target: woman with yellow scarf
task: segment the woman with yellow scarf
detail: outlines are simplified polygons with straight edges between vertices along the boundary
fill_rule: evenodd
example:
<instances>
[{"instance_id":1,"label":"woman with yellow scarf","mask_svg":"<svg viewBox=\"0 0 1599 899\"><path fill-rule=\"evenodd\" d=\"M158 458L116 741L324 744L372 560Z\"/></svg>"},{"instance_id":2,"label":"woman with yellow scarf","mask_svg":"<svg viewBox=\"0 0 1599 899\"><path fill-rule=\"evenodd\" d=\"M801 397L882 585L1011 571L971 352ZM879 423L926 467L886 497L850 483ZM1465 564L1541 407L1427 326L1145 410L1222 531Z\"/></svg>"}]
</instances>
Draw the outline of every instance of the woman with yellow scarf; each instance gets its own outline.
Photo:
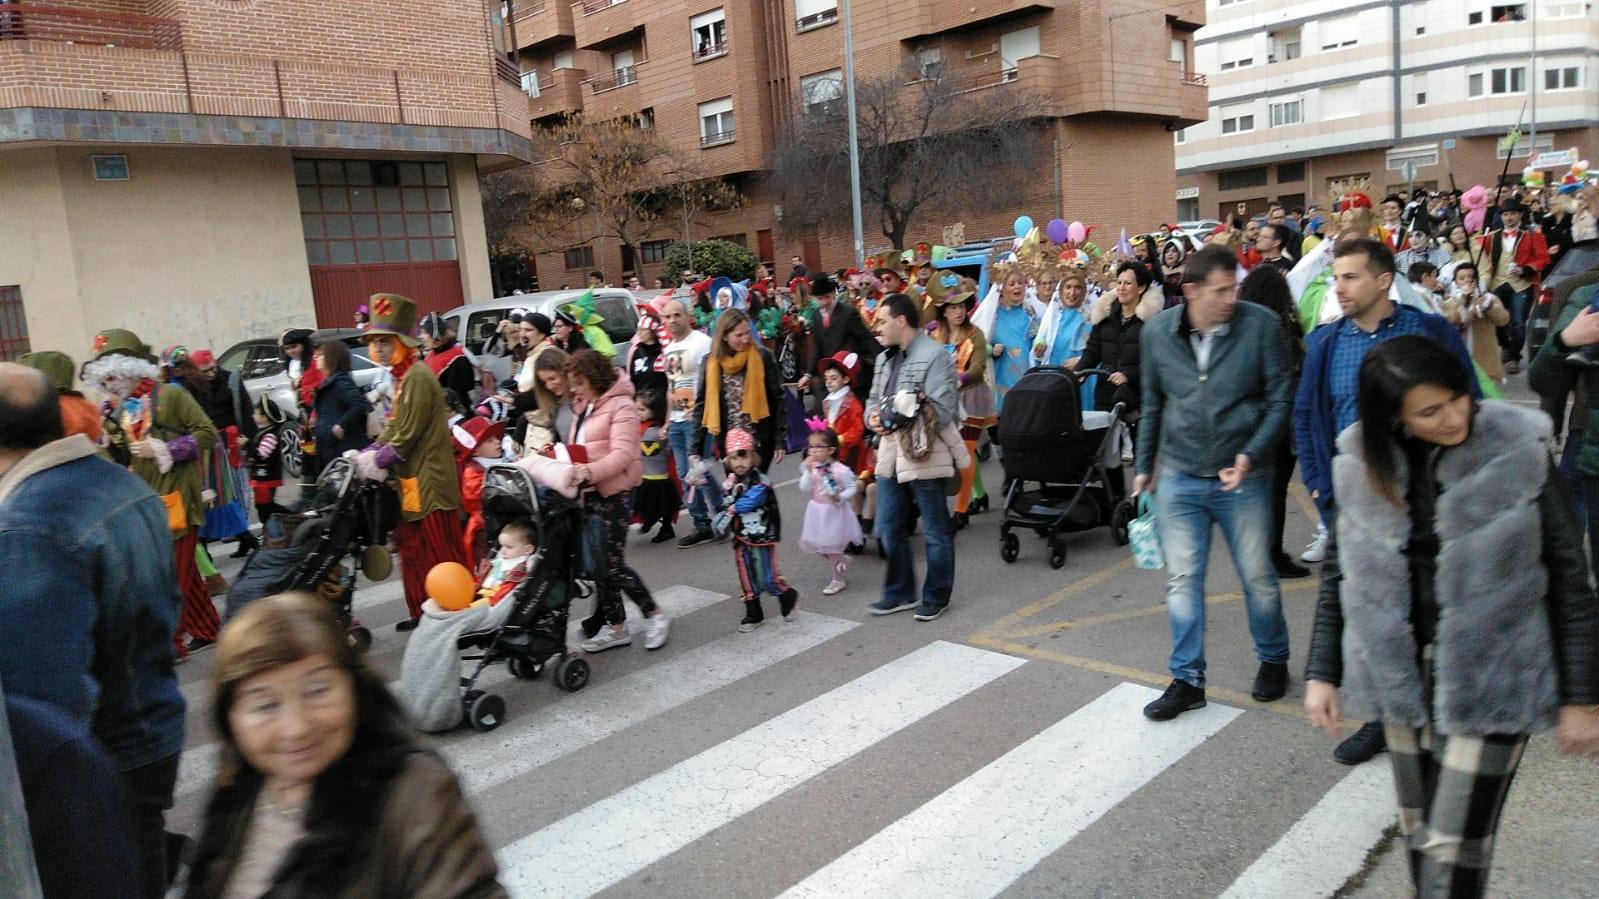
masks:
<instances>
[{"instance_id":1,"label":"woman with yellow scarf","mask_svg":"<svg viewBox=\"0 0 1599 899\"><path fill-rule=\"evenodd\" d=\"M710 352L701 368L697 402L692 417L696 429L690 446L703 447L706 435L716 438L719 453L722 441L731 430L740 428L748 430L755 435L762 473L784 458L786 446L786 418L784 414L781 377L775 357L752 337L749 319L743 311L729 307L717 319ZM690 456L691 465L700 461L698 456Z\"/></svg>"}]
</instances>

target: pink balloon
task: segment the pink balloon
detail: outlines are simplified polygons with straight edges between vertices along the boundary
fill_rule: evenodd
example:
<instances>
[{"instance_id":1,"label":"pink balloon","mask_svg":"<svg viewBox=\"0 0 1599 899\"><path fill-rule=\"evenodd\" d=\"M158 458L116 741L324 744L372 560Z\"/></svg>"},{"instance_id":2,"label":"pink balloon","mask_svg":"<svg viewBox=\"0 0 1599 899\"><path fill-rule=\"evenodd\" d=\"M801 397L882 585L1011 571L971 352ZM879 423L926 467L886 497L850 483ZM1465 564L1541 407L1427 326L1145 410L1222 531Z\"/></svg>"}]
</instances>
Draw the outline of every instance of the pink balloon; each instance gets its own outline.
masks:
<instances>
[{"instance_id":1,"label":"pink balloon","mask_svg":"<svg viewBox=\"0 0 1599 899\"><path fill-rule=\"evenodd\" d=\"M1086 228L1080 221L1074 221L1067 227L1067 240L1072 243L1082 243L1086 236Z\"/></svg>"}]
</instances>

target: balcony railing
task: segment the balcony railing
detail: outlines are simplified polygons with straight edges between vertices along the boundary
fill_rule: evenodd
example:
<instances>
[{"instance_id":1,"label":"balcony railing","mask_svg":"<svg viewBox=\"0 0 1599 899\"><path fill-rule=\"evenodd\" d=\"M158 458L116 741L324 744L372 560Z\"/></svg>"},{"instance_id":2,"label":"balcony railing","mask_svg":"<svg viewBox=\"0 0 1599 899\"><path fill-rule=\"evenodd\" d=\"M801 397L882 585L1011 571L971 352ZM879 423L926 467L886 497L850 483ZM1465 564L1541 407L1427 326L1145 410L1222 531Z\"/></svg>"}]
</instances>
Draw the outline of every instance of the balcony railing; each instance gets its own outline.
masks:
<instances>
[{"instance_id":1,"label":"balcony railing","mask_svg":"<svg viewBox=\"0 0 1599 899\"><path fill-rule=\"evenodd\" d=\"M730 129L730 130L702 134L701 139L701 147L709 147L732 142L735 138L735 131Z\"/></svg>"},{"instance_id":2,"label":"balcony railing","mask_svg":"<svg viewBox=\"0 0 1599 899\"><path fill-rule=\"evenodd\" d=\"M548 0L518 0L515 7L515 20L519 21L543 13L548 7Z\"/></svg>"},{"instance_id":3,"label":"balcony railing","mask_svg":"<svg viewBox=\"0 0 1599 899\"><path fill-rule=\"evenodd\" d=\"M105 13L23 3L0 5L0 40L31 40L151 50L183 50L181 24L175 20L127 14Z\"/></svg>"},{"instance_id":4,"label":"balcony railing","mask_svg":"<svg viewBox=\"0 0 1599 899\"><path fill-rule=\"evenodd\" d=\"M1181 75L1181 83L1186 85L1199 86L1203 87L1207 85L1207 78L1205 74L1193 72L1186 72Z\"/></svg>"},{"instance_id":5,"label":"balcony railing","mask_svg":"<svg viewBox=\"0 0 1599 899\"><path fill-rule=\"evenodd\" d=\"M591 15L618 4L627 0L586 0L580 4L584 15Z\"/></svg>"},{"instance_id":6,"label":"balcony railing","mask_svg":"<svg viewBox=\"0 0 1599 899\"><path fill-rule=\"evenodd\" d=\"M628 65L616 68L610 72L587 79L593 93L599 93L636 83L638 79L637 69L636 65Z\"/></svg>"},{"instance_id":7,"label":"balcony railing","mask_svg":"<svg viewBox=\"0 0 1599 899\"><path fill-rule=\"evenodd\" d=\"M724 55L728 52L728 47L727 42L723 41L713 44L707 44L697 49L693 53L693 57L696 62L707 60Z\"/></svg>"},{"instance_id":8,"label":"balcony railing","mask_svg":"<svg viewBox=\"0 0 1599 899\"><path fill-rule=\"evenodd\" d=\"M820 11L809 16L801 18L796 21L796 32L803 32L829 23L836 20L839 14L837 7Z\"/></svg>"}]
</instances>

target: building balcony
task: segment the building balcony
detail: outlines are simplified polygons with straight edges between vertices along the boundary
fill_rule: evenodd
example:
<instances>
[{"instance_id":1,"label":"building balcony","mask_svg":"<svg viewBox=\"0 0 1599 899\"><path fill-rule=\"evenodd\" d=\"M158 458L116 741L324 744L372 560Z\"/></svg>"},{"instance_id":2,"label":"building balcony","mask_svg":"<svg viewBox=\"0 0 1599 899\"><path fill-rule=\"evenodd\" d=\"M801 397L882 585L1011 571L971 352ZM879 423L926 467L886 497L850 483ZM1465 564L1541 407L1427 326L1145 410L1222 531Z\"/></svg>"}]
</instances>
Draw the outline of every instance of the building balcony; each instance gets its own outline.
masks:
<instances>
[{"instance_id":1,"label":"building balcony","mask_svg":"<svg viewBox=\"0 0 1599 899\"><path fill-rule=\"evenodd\" d=\"M954 3L928 2L920 4L920 10L910 18L910 30L901 39L918 39L988 25L1035 13L1053 11L1061 5L1058 0L961 0Z\"/></svg>"},{"instance_id":2,"label":"building balcony","mask_svg":"<svg viewBox=\"0 0 1599 899\"><path fill-rule=\"evenodd\" d=\"M5 5L0 11L0 41L21 40L146 50L182 51L183 45L181 24L175 20L137 15L97 12L26 3Z\"/></svg>"},{"instance_id":3,"label":"building balcony","mask_svg":"<svg viewBox=\"0 0 1599 899\"><path fill-rule=\"evenodd\" d=\"M535 94L530 90L529 110L533 120L555 115L565 115L584 109L583 85L587 75L583 70L566 68L538 74Z\"/></svg>"},{"instance_id":4,"label":"building balcony","mask_svg":"<svg viewBox=\"0 0 1599 899\"><path fill-rule=\"evenodd\" d=\"M1209 89L1206 76L1200 73L1185 73L1179 78L1178 97L1178 127L1185 127L1205 121L1209 115Z\"/></svg>"},{"instance_id":5,"label":"building balcony","mask_svg":"<svg viewBox=\"0 0 1599 899\"><path fill-rule=\"evenodd\" d=\"M575 37L574 18L574 8L565 0L520 0L516 3L514 22L518 49L536 48L551 42Z\"/></svg>"},{"instance_id":6,"label":"building balcony","mask_svg":"<svg viewBox=\"0 0 1599 899\"><path fill-rule=\"evenodd\" d=\"M700 147L707 148L733 143L736 138L735 130L729 129L728 130L709 133L702 133L700 140Z\"/></svg>"},{"instance_id":7,"label":"building balcony","mask_svg":"<svg viewBox=\"0 0 1599 899\"><path fill-rule=\"evenodd\" d=\"M1062 115L1059 99L1063 82L1061 60L1055 56L1040 55L1023 59L1013 66L987 66L979 70L968 70L958 74L941 74L936 77L939 89L964 94L1004 89L1027 95L1032 100L1030 113L1037 115ZM935 77L929 75L906 84L906 89L913 92L927 89Z\"/></svg>"},{"instance_id":8,"label":"building balcony","mask_svg":"<svg viewBox=\"0 0 1599 899\"><path fill-rule=\"evenodd\" d=\"M645 59L634 65L624 66L584 79L582 83L587 86L587 95L583 97L582 106L588 116L595 119L608 119L640 112L645 106L640 80L640 66L648 65Z\"/></svg>"},{"instance_id":9,"label":"building balcony","mask_svg":"<svg viewBox=\"0 0 1599 899\"><path fill-rule=\"evenodd\" d=\"M574 36L578 49L598 47L643 28L643 17L648 11L646 7L647 0L583 0L572 4L570 9ZM553 3L559 0L549 0Z\"/></svg>"}]
</instances>

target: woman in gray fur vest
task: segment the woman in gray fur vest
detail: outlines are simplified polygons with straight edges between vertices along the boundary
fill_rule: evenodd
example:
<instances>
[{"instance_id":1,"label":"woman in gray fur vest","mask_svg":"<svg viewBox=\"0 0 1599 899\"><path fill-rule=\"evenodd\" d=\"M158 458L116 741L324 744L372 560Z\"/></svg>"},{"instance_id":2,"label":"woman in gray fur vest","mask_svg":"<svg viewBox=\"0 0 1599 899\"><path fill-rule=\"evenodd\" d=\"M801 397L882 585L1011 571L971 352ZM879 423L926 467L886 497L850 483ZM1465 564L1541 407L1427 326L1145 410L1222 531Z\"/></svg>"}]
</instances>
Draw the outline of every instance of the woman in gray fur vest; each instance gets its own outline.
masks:
<instances>
[{"instance_id":1,"label":"woman in gray fur vest","mask_svg":"<svg viewBox=\"0 0 1599 899\"><path fill-rule=\"evenodd\" d=\"M1407 841L1412 878L1421 897L1483 896L1499 814L1529 735L1555 727L1562 750L1599 755L1599 611L1583 555L1582 534L1571 499L1551 463L1551 422L1543 412L1494 401L1473 403L1467 373L1448 350L1421 336L1400 336L1371 349L1359 370L1359 421L1339 435L1333 475L1338 503L1334 553L1326 561L1310 646L1305 703L1313 722L1336 736L1341 712L1383 723L1393 760L1401 830Z\"/></svg>"}]
</instances>

